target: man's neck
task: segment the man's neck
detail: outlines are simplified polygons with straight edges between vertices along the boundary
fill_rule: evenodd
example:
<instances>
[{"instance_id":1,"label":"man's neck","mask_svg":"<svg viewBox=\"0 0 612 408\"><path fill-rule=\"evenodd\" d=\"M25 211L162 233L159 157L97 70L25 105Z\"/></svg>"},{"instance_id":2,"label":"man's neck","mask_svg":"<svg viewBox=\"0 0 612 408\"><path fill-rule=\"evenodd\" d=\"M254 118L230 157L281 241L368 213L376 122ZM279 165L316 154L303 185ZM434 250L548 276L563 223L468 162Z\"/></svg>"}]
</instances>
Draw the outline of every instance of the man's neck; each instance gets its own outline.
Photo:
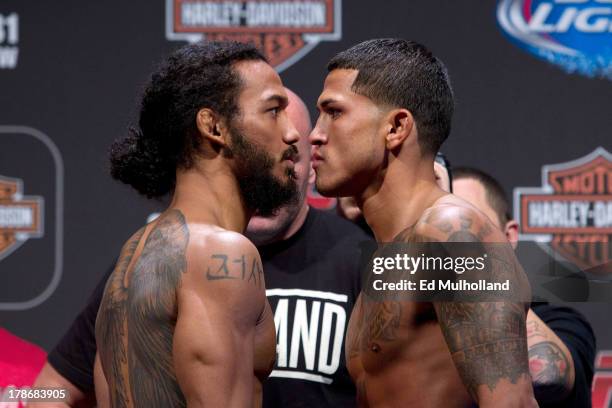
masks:
<instances>
[{"instance_id":1,"label":"man's neck","mask_svg":"<svg viewBox=\"0 0 612 408\"><path fill-rule=\"evenodd\" d=\"M277 239L274 241L282 241L286 240L290 238L298 232L305 222L310 208L305 200L302 206L290 225L284 233Z\"/></svg>"},{"instance_id":2,"label":"man's neck","mask_svg":"<svg viewBox=\"0 0 612 408\"><path fill-rule=\"evenodd\" d=\"M188 213L194 222L215 225L227 230L243 233L250 217L251 213L244 204L237 181L229 169L207 169L207 172L197 165L188 170L177 171L175 192L169 208L179 208Z\"/></svg>"},{"instance_id":3,"label":"man's neck","mask_svg":"<svg viewBox=\"0 0 612 408\"><path fill-rule=\"evenodd\" d=\"M425 210L446 193L437 186L433 170L433 164L423 160L419 165L412 168L403 165L399 166L390 166L386 172L384 178L374 192L366 190L362 196L355 198L368 224L374 233L377 242L391 242L400 232L417 223Z\"/></svg>"},{"instance_id":4,"label":"man's neck","mask_svg":"<svg viewBox=\"0 0 612 408\"><path fill-rule=\"evenodd\" d=\"M291 221L285 227L273 232L269 228L257 229L253 233L252 228L247 228L245 235L257 246L263 246L287 240L296 234L302 227L304 225L310 209L305 198L296 214L290 215ZM271 222L275 221L272 219L267 219ZM281 211L286 211L286 209L281 209Z\"/></svg>"}]
</instances>

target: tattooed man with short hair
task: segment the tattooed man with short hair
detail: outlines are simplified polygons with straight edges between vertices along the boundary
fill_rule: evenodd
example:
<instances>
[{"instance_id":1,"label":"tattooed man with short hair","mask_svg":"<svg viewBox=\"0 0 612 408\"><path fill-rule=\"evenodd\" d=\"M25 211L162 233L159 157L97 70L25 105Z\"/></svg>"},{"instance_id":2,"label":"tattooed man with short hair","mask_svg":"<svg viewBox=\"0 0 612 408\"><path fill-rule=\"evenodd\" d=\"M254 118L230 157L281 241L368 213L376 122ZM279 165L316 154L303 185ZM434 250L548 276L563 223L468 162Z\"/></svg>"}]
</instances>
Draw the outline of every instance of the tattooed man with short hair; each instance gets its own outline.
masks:
<instances>
[{"instance_id":1,"label":"tattooed man with short hair","mask_svg":"<svg viewBox=\"0 0 612 408\"><path fill-rule=\"evenodd\" d=\"M466 242L481 246L497 244L492 278L509 280L514 290L513 297L483 302L437 300L418 302L404 298L376 298L367 292L365 283L351 316L347 334L346 351L348 368L357 386L359 405L365 407L466 407L475 402L481 407L536 407L528 366L525 318L529 290L526 278L503 234L476 208L437 187L433 169L434 156L449 134L454 102L447 72L443 64L422 45L399 39L368 40L336 55L328 65L328 73L317 105L320 115L310 137L313 148L313 166L316 172L316 187L321 194L331 196L353 196L378 242L409 244L431 243L450 248L457 242Z\"/></svg>"},{"instance_id":2,"label":"tattooed man with short hair","mask_svg":"<svg viewBox=\"0 0 612 408\"><path fill-rule=\"evenodd\" d=\"M172 202L160 217L135 233L125 244L116 267L108 281L96 321L96 340L99 356L96 365L96 389L99 406L128 407L173 407L188 406L243 407L261 405L261 383L272 369L275 356L274 322L266 296L260 257L254 245L242 234L252 214L269 215L296 198L295 166L299 134L285 114L288 98L279 76L256 49L246 44L205 42L184 47L170 56L152 76L142 98L139 125L128 137L114 144L111 151L111 170L113 177L130 185L149 198L172 194Z\"/></svg>"}]
</instances>

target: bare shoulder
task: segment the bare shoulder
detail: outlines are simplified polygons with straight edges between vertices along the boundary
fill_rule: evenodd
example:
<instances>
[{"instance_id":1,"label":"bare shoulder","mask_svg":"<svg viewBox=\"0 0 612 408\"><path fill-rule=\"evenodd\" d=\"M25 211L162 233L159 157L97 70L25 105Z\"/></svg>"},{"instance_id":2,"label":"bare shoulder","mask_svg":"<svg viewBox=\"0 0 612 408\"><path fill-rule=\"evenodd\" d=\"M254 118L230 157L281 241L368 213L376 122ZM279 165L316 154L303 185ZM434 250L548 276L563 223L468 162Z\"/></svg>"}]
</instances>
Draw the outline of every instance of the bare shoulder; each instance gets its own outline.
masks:
<instances>
[{"instance_id":1,"label":"bare shoulder","mask_svg":"<svg viewBox=\"0 0 612 408\"><path fill-rule=\"evenodd\" d=\"M242 234L215 226L203 224L190 224L189 228L192 233L192 239L191 244L193 247L206 252L221 250L225 251L246 252L259 255L257 249L253 243Z\"/></svg>"},{"instance_id":2,"label":"bare shoulder","mask_svg":"<svg viewBox=\"0 0 612 408\"><path fill-rule=\"evenodd\" d=\"M491 221L488 217L466 201L451 194L447 194L438 200L424 212L413 228L413 234L422 240L460 242L506 242L505 236Z\"/></svg>"},{"instance_id":3,"label":"bare shoulder","mask_svg":"<svg viewBox=\"0 0 612 408\"><path fill-rule=\"evenodd\" d=\"M258 316L265 305L265 287L262 263L257 249L251 241L241 234L210 225L194 224L189 224L190 239L187 251L187 269L180 292L184 295L194 295L206 300L219 301L225 304L258 311Z\"/></svg>"},{"instance_id":4,"label":"bare shoulder","mask_svg":"<svg viewBox=\"0 0 612 408\"><path fill-rule=\"evenodd\" d=\"M189 258L194 264L195 269L200 271L204 268L206 279L211 281L222 280L244 280L253 284L258 287L263 287L263 277L259 273L252 275L253 268L261 268L261 261L258 250L251 241L241 234L216 227L194 225L189 227L192 234L188 250Z\"/></svg>"},{"instance_id":5,"label":"bare shoulder","mask_svg":"<svg viewBox=\"0 0 612 408\"><path fill-rule=\"evenodd\" d=\"M257 268L261 269L261 261L256 247L242 234L224 229L212 224L194 222L190 217L176 208L165 212L161 215L146 239L146 246L159 251L168 251L168 247L177 246L182 248L186 265L183 270L185 276L195 278L199 281L203 278L209 281L243 279L249 281L257 287L263 287L263 277L258 273L252 276L249 272ZM159 241L165 245L155 245L152 241Z\"/></svg>"}]
</instances>

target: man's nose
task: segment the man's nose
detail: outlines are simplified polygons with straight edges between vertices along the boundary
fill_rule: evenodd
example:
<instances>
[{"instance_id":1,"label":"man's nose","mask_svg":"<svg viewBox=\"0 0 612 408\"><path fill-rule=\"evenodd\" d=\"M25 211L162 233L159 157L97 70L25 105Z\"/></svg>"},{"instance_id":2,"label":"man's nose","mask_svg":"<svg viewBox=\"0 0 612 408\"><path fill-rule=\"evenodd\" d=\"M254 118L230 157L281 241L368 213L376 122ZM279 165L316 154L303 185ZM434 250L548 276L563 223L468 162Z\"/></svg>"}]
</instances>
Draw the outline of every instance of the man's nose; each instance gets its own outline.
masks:
<instances>
[{"instance_id":1,"label":"man's nose","mask_svg":"<svg viewBox=\"0 0 612 408\"><path fill-rule=\"evenodd\" d=\"M291 121L292 120L288 120L288 125L287 130L283 136L283 140L286 144L291 145L297 143L300 139L300 135L299 133Z\"/></svg>"},{"instance_id":2,"label":"man's nose","mask_svg":"<svg viewBox=\"0 0 612 408\"><path fill-rule=\"evenodd\" d=\"M327 138L326 131L325 133L319 124L318 122L315 127L314 127L309 135L309 141L311 145L321 145L327 143Z\"/></svg>"}]
</instances>

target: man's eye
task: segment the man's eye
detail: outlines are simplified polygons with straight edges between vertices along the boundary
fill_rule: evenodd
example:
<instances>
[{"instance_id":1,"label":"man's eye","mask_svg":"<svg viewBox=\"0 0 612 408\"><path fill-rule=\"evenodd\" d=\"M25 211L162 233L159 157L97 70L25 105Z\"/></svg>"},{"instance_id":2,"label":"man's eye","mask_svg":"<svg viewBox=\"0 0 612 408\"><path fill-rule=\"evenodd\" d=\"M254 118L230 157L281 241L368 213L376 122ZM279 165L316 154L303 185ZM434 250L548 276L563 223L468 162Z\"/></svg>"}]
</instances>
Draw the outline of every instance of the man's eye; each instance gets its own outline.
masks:
<instances>
[{"instance_id":1,"label":"man's eye","mask_svg":"<svg viewBox=\"0 0 612 408\"><path fill-rule=\"evenodd\" d=\"M280 114L281 109L278 105L277 107L274 107L268 110L268 112L271 112L274 117L278 116L279 112Z\"/></svg>"},{"instance_id":2,"label":"man's eye","mask_svg":"<svg viewBox=\"0 0 612 408\"><path fill-rule=\"evenodd\" d=\"M332 118L336 118L340 116L341 112L340 110L331 108L327 110L327 112Z\"/></svg>"}]
</instances>

